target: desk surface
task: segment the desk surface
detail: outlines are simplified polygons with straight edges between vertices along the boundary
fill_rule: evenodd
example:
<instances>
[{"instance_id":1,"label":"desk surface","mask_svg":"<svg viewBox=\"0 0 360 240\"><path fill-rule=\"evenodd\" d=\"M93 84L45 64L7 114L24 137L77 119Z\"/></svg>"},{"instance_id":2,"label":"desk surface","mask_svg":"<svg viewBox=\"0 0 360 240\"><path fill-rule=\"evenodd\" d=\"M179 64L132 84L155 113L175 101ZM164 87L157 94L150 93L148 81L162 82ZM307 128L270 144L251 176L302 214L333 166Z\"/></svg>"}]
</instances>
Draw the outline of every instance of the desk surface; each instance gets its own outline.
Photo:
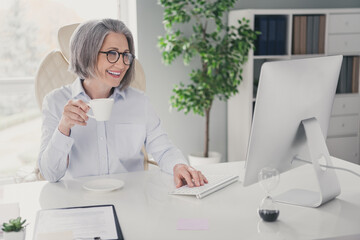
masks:
<instances>
[{"instance_id":1,"label":"desk surface","mask_svg":"<svg viewBox=\"0 0 360 240\"><path fill-rule=\"evenodd\" d=\"M82 188L83 183L95 177L61 181L57 183L39 182L0 186L0 202L20 202L20 215L28 220L27 239L32 239L37 209L43 209L104 204L114 204L116 209L125 240L157 239L155 240L198 239L317 239L344 236L353 236L345 239L358 239L360 235L360 178L356 176L345 172L337 171L342 191L340 196L319 208L307 208L283 204L279 204L280 214L278 221L273 223L265 223L258 217L257 210L264 193L258 183L244 189L240 181L201 200L188 196L174 196L167 193L174 188L173 177L157 170L151 171L129 173L107 176L123 180L125 184L124 188L113 192L97 193L87 191ZM305 165L281 175L280 183L273 195L294 187L303 187L307 189L315 189L315 179L311 165ZM203 171L207 173L230 172L243 174L243 162L233 162L198 167ZM208 230L177 230L177 223L183 219L208 221ZM360 166L349 163L338 159L334 159L334 165L349 168L360 173Z\"/></svg>"}]
</instances>

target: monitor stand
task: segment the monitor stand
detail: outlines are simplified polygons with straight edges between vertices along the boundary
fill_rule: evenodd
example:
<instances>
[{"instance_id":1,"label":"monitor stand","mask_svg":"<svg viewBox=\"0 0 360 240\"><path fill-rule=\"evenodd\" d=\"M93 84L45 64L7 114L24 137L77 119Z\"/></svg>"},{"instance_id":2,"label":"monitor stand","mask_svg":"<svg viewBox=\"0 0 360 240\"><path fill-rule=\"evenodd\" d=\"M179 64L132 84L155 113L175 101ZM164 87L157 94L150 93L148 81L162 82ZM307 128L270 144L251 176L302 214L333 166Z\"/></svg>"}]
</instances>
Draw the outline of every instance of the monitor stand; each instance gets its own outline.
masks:
<instances>
[{"instance_id":1,"label":"monitor stand","mask_svg":"<svg viewBox=\"0 0 360 240\"><path fill-rule=\"evenodd\" d=\"M334 169L324 167L319 165L321 160L325 160L327 166L333 166L327 146L319 124L316 118L310 118L302 121L302 125L304 126L305 134L308 147L312 164L316 174L319 191L318 192L301 189L293 189L273 198L275 201L285 203L308 207L318 207L340 195L340 186Z\"/></svg>"}]
</instances>

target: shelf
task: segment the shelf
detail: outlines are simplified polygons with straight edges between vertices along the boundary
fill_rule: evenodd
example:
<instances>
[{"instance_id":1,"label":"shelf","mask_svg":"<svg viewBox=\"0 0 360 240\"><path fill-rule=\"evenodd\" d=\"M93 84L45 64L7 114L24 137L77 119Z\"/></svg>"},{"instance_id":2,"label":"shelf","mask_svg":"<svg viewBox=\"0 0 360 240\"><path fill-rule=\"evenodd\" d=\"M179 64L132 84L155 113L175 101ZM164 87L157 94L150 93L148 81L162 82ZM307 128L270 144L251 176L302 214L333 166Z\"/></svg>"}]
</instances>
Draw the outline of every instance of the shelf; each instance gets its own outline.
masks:
<instances>
[{"instance_id":1,"label":"shelf","mask_svg":"<svg viewBox=\"0 0 360 240\"><path fill-rule=\"evenodd\" d=\"M253 59L269 59L280 60L284 60L291 59L291 56L289 55L285 55L281 56L277 55L256 55L258 56L253 56Z\"/></svg>"},{"instance_id":2,"label":"shelf","mask_svg":"<svg viewBox=\"0 0 360 240\"><path fill-rule=\"evenodd\" d=\"M350 68L349 57L360 56L360 26L358 21L360 17L360 8L344 9L334 9L247 9L230 11L228 25L236 25L238 19L247 18L251 27L256 30L265 29L265 33L256 44L257 50L251 51L249 55L249 61L243 68L243 80L239 87L239 93L228 100L228 158L230 162L240 159L245 160L249 140L254 108L256 100L256 92L262 64L266 62L319 57L339 54L344 56L343 63L348 63L347 67L343 67L342 75L339 82L343 82L343 92L337 93L334 100L335 116L337 121L345 120L351 115L359 123L360 100L359 89L360 59ZM341 129L335 129L340 137L336 138L336 144L331 145L329 150L334 156L356 162L360 159L347 159L348 154L335 145L339 143L342 147L351 143L351 152L359 154L360 144L359 124L353 124L352 128L353 133L350 138L346 133L342 134ZM295 19L299 20L303 18L302 29L295 25ZM277 39L277 33L281 32L281 36ZM285 24L278 22L284 20ZM276 46L277 50L270 48ZM302 51L298 51L301 45ZM354 108L359 111L353 112ZM294 46L298 48L295 52ZM351 114L346 111L351 110ZM273 33L269 32L273 29ZM286 29L281 31L278 29Z\"/></svg>"}]
</instances>

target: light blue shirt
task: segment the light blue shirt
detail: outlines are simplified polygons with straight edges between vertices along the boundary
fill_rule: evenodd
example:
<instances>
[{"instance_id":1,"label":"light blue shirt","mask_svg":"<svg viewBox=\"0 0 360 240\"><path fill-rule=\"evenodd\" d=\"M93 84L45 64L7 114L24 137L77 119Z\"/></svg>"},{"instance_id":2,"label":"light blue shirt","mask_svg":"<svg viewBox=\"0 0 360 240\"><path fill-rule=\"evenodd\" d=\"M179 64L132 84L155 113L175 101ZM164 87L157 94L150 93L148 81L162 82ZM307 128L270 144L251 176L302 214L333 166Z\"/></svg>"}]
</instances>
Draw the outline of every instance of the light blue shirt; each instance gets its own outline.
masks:
<instances>
[{"instance_id":1,"label":"light blue shirt","mask_svg":"<svg viewBox=\"0 0 360 240\"><path fill-rule=\"evenodd\" d=\"M63 135L58 129L58 125L62 116L64 107L69 99L80 99L85 102L89 102L90 98L84 91L81 80L77 79L73 84L62 87L51 92L44 98L42 110L43 123L41 145L38 163L41 174L49 181L54 182L60 180L67 172L73 177L91 176L113 174L132 171L144 170L144 157L141 151L142 146L145 145L146 151L152 155L163 171L172 174L174 165L181 163L188 164L181 151L172 144L167 135L162 129L160 120L157 116L148 99L143 92L130 87L121 91L116 87L110 98L115 99L111 117L108 121L97 121L91 118L87 122L87 126L74 125L71 130L70 136ZM67 159L69 155L69 164L67 167Z\"/></svg>"}]
</instances>

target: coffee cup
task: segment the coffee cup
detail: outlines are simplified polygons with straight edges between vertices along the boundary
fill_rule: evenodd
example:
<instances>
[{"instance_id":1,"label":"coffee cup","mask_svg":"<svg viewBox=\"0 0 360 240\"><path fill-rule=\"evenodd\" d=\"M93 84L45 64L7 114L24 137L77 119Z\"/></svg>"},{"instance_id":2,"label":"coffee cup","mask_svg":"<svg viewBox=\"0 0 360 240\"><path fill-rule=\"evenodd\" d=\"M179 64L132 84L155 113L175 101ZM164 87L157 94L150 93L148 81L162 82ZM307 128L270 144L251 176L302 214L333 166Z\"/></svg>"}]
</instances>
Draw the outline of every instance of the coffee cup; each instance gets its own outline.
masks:
<instances>
[{"instance_id":1,"label":"coffee cup","mask_svg":"<svg viewBox=\"0 0 360 240\"><path fill-rule=\"evenodd\" d=\"M112 109L114 103L114 99L110 98L101 98L97 99L94 99L89 101L88 105L89 105L92 111L93 115L92 115L88 113L87 114L90 118L94 118L97 121L105 121L109 120L111 115Z\"/></svg>"}]
</instances>

